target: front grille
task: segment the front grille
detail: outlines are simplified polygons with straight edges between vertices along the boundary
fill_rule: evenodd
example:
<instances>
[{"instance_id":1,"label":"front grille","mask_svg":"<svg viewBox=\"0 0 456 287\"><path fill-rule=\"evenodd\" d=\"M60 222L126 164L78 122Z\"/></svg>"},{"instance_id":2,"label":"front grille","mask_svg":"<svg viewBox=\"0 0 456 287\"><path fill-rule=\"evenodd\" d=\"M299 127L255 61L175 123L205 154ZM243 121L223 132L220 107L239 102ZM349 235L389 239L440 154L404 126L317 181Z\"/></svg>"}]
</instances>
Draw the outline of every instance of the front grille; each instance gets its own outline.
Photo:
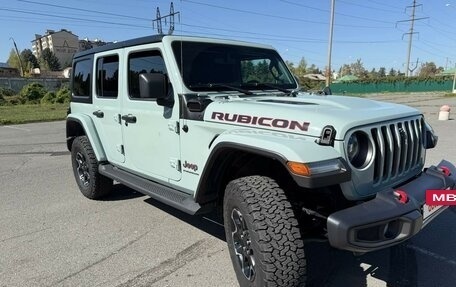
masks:
<instances>
[{"instance_id":1,"label":"front grille","mask_svg":"<svg viewBox=\"0 0 456 287\"><path fill-rule=\"evenodd\" d=\"M374 179L373 184L376 185L393 180L404 175L413 170L422 164L424 131L423 130L423 119L409 119L383 125L370 130L375 146Z\"/></svg>"}]
</instances>

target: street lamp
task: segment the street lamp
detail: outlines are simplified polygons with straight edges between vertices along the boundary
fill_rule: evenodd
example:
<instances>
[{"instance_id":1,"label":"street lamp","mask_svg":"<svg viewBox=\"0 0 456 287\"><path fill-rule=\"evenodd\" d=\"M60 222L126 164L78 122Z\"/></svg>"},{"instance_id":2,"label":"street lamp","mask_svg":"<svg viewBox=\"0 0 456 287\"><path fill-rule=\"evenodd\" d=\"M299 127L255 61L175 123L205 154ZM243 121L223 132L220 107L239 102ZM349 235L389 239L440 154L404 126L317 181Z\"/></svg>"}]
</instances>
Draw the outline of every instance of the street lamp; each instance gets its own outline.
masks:
<instances>
[{"instance_id":1,"label":"street lamp","mask_svg":"<svg viewBox=\"0 0 456 287\"><path fill-rule=\"evenodd\" d=\"M19 62L21 70L21 77L24 77L24 71L22 61L17 47L16 42L15 42L13 37L10 37L10 40L12 40L14 45L15 49Z\"/></svg>"}]
</instances>

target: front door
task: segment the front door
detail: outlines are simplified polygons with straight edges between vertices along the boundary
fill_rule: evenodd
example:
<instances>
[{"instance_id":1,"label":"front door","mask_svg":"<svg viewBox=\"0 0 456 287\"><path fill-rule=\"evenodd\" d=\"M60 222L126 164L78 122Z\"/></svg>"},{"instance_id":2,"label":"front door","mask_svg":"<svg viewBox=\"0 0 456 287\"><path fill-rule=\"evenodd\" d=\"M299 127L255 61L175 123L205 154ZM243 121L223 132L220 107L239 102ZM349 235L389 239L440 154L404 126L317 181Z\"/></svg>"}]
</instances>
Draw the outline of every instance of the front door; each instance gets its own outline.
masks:
<instances>
[{"instance_id":1,"label":"front door","mask_svg":"<svg viewBox=\"0 0 456 287\"><path fill-rule=\"evenodd\" d=\"M140 95L139 76L144 73L160 73L167 74L165 62L160 49L147 44L148 49L144 48L138 52L138 47L125 48L126 65L122 68L128 70L125 91L128 95L123 97L122 118L123 139L126 158L125 167L138 172L145 176L165 181L174 180L180 180L181 176L180 167L180 142L177 124L179 119L177 103L172 108L159 106L156 101L156 97L153 93L149 95Z\"/></svg>"}]
</instances>

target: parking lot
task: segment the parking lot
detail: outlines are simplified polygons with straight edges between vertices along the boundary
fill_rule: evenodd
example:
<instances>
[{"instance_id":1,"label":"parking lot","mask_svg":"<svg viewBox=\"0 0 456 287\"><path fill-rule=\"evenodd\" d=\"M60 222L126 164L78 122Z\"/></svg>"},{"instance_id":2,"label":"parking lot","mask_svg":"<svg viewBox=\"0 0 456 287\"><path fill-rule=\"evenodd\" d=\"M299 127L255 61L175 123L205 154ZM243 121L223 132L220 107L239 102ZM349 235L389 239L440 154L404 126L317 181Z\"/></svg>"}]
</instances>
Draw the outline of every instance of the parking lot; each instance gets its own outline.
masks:
<instances>
[{"instance_id":1,"label":"parking lot","mask_svg":"<svg viewBox=\"0 0 456 287\"><path fill-rule=\"evenodd\" d=\"M216 286L236 286L237 282L231 265L222 227L204 217L191 217L120 185L116 185L114 194L102 201L92 201L85 198L79 192L72 173L69 153L66 149L65 136L65 122L37 123L13 126L0 126L0 286ZM357 257L350 253L329 248L327 244L313 242L306 245L310 286L454 286L456 281L456 209L449 208L416 237L399 246ZM427 165L436 163L443 158L456 163L456 147L455 143L456 120L438 121L437 116L440 105L447 104L453 107L453 118L456 118L456 99L430 94L422 96L410 95L376 96L377 99L408 104L422 110L440 138L437 148L428 152Z\"/></svg>"}]
</instances>

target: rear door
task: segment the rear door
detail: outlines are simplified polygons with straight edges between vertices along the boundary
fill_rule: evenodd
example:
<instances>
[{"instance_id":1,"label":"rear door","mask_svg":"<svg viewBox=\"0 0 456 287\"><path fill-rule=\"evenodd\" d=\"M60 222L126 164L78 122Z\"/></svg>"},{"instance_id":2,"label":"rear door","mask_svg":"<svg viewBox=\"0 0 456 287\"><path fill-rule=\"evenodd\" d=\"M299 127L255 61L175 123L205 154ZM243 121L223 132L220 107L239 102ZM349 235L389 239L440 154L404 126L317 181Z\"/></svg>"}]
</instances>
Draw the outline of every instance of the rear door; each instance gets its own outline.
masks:
<instances>
[{"instance_id":1,"label":"rear door","mask_svg":"<svg viewBox=\"0 0 456 287\"><path fill-rule=\"evenodd\" d=\"M94 92L92 117L109 161L115 164L122 164L125 160L123 147L122 128L120 120L121 99L119 92L122 87L123 77L122 73L118 73L121 60L122 49L117 51L110 51L98 54L94 58L94 75L95 79L93 87Z\"/></svg>"}]
</instances>

